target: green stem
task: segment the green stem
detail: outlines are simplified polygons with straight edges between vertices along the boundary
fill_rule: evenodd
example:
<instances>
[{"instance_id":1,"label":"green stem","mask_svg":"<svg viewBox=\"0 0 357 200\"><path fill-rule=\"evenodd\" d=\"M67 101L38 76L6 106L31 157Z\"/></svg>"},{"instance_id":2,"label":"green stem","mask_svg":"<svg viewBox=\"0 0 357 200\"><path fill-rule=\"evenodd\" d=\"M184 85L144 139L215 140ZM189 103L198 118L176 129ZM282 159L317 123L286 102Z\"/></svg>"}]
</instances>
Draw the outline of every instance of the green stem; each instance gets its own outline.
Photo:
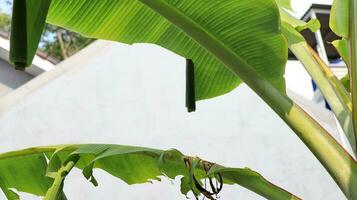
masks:
<instances>
[{"instance_id":1,"label":"green stem","mask_svg":"<svg viewBox=\"0 0 357 200\"><path fill-rule=\"evenodd\" d=\"M313 119L285 95L281 93L267 81L259 76L254 69L251 68L249 64L223 43L221 41L183 13L165 1L161 0L139 0L143 3L173 23L219 59L236 74L265 101L291 128L300 138L313 153L329 173L347 197L351 199L357 199L357 169L357 165L355 161L334 138Z\"/></svg>"},{"instance_id":2,"label":"green stem","mask_svg":"<svg viewBox=\"0 0 357 200\"><path fill-rule=\"evenodd\" d=\"M349 95L342 84L316 53L305 41L303 42L295 43L290 46L290 49L294 54L300 61L313 79L316 83L331 107L341 126L344 131L349 142L355 155L356 155L357 151L353 125L352 114L352 104L351 99Z\"/></svg>"},{"instance_id":3,"label":"green stem","mask_svg":"<svg viewBox=\"0 0 357 200\"><path fill-rule=\"evenodd\" d=\"M44 200L57 200L61 199L61 200L65 199L64 193L63 190L64 181L66 177L69 173L75 166L79 159L79 156L77 155L72 157L70 157L72 158L63 164L65 165L61 167L58 171L52 185L47 192L44 198Z\"/></svg>"},{"instance_id":4,"label":"green stem","mask_svg":"<svg viewBox=\"0 0 357 200\"><path fill-rule=\"evenodd\" d=\"M351 83L352 103L353 107L352 111L353 115L353 123L355 130L355 136L357 140L357 87L357 37L357 0L351 0L350 3L350 25L349 23L350 29L350 61Z\"/></svg>"}]
</instances>

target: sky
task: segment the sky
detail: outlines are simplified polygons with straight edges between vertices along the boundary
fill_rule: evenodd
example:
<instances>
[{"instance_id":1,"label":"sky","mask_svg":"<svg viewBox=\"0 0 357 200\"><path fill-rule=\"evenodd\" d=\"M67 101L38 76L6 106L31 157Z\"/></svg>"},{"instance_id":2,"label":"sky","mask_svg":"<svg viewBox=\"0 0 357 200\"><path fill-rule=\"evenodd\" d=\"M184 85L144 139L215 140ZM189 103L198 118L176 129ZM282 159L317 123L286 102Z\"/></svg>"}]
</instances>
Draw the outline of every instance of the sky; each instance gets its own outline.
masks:
<instances>
[{"instance_id":1,"label":"sky","mask_svg":"<svg viewBox=\"0 0 357 200\"><path fill-rule=\"evenodd\" d=\"M9 13L11 12L11 8L6 2L6 0L0 0L0 12Z\"/></svg>"}]
</instances>

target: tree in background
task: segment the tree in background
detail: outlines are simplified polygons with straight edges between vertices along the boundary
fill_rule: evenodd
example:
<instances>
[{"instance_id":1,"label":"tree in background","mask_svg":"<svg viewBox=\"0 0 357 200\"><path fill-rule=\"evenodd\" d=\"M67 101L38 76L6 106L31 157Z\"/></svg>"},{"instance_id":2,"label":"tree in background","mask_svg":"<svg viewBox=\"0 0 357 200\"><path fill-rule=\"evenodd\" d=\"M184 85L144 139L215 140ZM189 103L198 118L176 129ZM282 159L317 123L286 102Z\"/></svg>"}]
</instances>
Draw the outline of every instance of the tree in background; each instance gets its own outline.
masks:
<instances>
[{"instance_id":1,"label":"tree in background","mask_svg":"<svg viewBox=\"0 0 357 200\"><path fill-rule=\"evenodd\" d=\"M3 13L0 13L0 30L7 32L11 31L10 30L10 25L11 21L9 16Z\"/></svg>"},{"instance_id":2,"label":"tree in background","mask_svg":"<svg viewBox=\"0 0 357 200\"><path fill-rule=\"evenodd\" d=\"M4 2L0 3L0 31L10 32L11 18L10 14L7 8L11 8L10 7L12 4L12 0L5 0Z\"/></svg>"},{"instance_id":3,"label":"tree in background","mask_svg":"<svg viewBox=\"0 0 357 200\"><path fill-rule=\"evenodd\" d=\"M49 56L53 57L59 60L63 60L66 59L91 43L94 39L84 37L81 35L74 32L69 31L53 25L47 24L43 35L41 39L40 49L49 54Z\"/></svg>"}]
</instances>

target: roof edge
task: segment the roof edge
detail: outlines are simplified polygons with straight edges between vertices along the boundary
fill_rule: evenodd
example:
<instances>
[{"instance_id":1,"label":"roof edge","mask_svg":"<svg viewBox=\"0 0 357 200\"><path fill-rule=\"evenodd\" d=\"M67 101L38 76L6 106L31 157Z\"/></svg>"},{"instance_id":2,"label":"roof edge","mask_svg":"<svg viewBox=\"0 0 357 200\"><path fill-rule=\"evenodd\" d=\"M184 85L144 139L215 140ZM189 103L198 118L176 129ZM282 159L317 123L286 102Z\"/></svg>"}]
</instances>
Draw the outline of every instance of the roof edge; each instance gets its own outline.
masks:
<instances>
[{"instance_id":1,"label":"roof edge","mask_svg":"<svg viewBox=\"0 0 357 200\"><path fill-rule=\"evenodd\" d=\"M44 73L34 78L18 88L6 95L0 98L0 118L9 110L26 98L28 96L37 91L41 88L47 85L69 71L78 69L84 66L79 63L85 62L86 57L82 56L89 53L94 57L98 50L104 49L108 48L111 43L108 41L101 40L97 40L78 52L70 58L63 61L58 65L51 70Z\"/></svg>"}]
</instances>

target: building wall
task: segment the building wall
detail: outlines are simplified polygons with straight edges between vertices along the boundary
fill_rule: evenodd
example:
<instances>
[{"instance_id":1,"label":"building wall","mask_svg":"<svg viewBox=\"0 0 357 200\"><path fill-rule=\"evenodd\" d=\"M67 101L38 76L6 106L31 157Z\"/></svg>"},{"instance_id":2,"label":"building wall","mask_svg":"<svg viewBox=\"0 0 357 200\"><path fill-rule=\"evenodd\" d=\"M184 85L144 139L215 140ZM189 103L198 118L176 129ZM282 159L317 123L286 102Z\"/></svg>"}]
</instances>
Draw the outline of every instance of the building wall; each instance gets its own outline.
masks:
<instances>
[{"instance_id":1,"label":"building wall","mask_svg":"<svg viewBox=\"0 0 357 200\"><path fill-rule=\"evenodd\" d=\"M40 145L71 143L111 143L144 146L164 149L177 148L190 155L194 155L231 167L249 167L259 172L269 180L300 196L304 199L314 199L335 200L344 199L343 195L324 169L298 138L267 105L248 88L244 85L227 95L210 100L199 102L197 112L189 114L185 111L184 103L184 60L173 54L156 46L146 45L129 46L103 41L98 41L61 64L53 70L37 77L24 86L4 98L0 99L0 151L5 151ZM95 188L82 177L79 171L69 176L65 189L69 198L74 200L125 199L145 200L150 199L164 200L171 199L186 199L179 193L179 186L177 182L172 183L164 178L162 183L129 186L97 169L94 173L99 181L99 187ZM263 199L255 194L238 186L226 186L220 196L224 199L241 199L250 200ZM329 113L322 109L320 115ZM24 199L36 199L26 195Z\"/></svg>"},{"instance_id":2,"label":"building wall","mask_svg":"<svg viewBox=\"0 0 357 200\"><path fill-rule=\"evenodd\" d=\"M301 64L299 61L288 61L286 68L285 76L286 84L287 88L304 97L309 100L313 99L314 94L312 84L311 78L305 69Z\"/></svg>"},{"instance_id":3,"label":"building wall","mask_svg":"<svg viewBox=\"0 0 357 200\"><path fill-rule=\"evenodd\" d=\"M18 71L14 70L12 66L7 62L1 59L0 60L0 97L2 97L20 86L27 82L33 78L33 76L25 72Z\"/></svg>"}]
</instances>

